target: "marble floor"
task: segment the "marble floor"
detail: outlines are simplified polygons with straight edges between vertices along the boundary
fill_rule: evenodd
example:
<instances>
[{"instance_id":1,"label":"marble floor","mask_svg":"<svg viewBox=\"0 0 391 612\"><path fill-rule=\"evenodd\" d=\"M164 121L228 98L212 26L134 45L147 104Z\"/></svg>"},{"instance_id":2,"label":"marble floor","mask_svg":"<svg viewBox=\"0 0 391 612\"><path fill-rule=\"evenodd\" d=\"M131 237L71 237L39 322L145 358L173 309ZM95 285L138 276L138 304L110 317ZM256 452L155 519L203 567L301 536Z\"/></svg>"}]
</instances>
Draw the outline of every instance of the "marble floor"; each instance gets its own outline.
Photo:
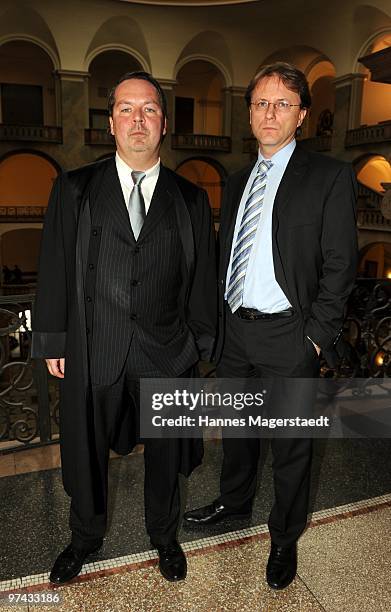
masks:
<instances>
[{"instance_id":1,"label":"marble floor","mask_svg":"<svg viewBox=\"0 0 391 612\"><path fill-rule=\"evenodd\" d=\"M374 612L391 610L391 444L389 440L319 440L315 441L309 526L299 543L299 565L296 580L283 592L273 592L265 583L264 572L270 546L266 523L272 500L271 459L266 447L260 462L258 491L251 520L224 523L200 530L182 528L179 535L188 559L188 575L185 581L173 585L162 578L156 566L157 554L151 548L144 529L142 492L143 476L142 448L128 457L112 459L110 467L110 517L108 534L101 550L89 558L80 576L64 587L54 588L48 582L48 573L57 554L69 542L67 519L69 500L62 489L58 445L0 455L0 611L37 610L120 612L163 611L221 612L225 611L276 612ZM210 440L206 445L205 460L188 481L182 481L183 506L188 508L204 504L216 496L221 458L220 442Z\"/></svg>"}]
</instances>

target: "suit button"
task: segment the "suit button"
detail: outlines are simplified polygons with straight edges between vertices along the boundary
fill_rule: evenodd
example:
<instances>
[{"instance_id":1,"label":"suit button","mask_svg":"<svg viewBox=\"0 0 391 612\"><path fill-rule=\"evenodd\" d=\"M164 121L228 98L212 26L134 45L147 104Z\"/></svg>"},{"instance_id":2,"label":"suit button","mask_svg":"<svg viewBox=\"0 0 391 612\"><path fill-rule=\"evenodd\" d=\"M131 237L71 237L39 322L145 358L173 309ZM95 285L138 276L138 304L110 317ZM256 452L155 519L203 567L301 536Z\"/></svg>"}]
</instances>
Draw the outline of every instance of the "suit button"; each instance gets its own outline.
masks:
<instances>
[{"instance_id":1,"label":"suit button","mask_svg":"<svg viewBox=\"0 0 391 612\"><path fill-rule=\"evenodd\" d=\"M132 280L131 282L131 286L134 286L135 287L140 285L141 283L140 281L136 280Z\"/></svg>"},{"instance_id":2,"label":"suit button","mask_svg":"<svg viewBox=\"0 0 391 612\"><path fill-rule=\"evenodd\" d=\"M97 230L93 230L92 232L93 236L97 236L98 235L98 231Z\"/></svg>"},{"instance_id":3,"label":"suit button","mask_svg":"<svg viewBox=\"0 0 391 612\"><path fill-rule=\"evenodd\" d=\"M89 296L87 296L86 300L87 298L87 302L91 302L92 300L93 299Z\"/></svg>"},{"instance_id":4,"label":"suit button","mask_svg":"<svg viewBox=\"0 0 391 612\"><path fill-rule=\"evenodd\" d=\"M87 336L89 333L90 335L90 330L87 326L86 331Z\"/></svg>"},{"instance_id":5,"label":"suit button","mask_svg":"<svg viewBox=\"0 0 391 612\"><path fill-rule=\"evenodd\" d=\"M89 264L89 269L92 270L94 269L94 265L93 264Z\"/></svg>"},{"instance_id":6,"label":"suit button","mask_svg":"<svg viewBox=\"0 0 391 612\"><path fill-rule=\"evenodd\" d=\"M130 315L131 320L136 320L137 318L137 314L133 313Z\"/></svg>"},{"instance_id":7,"label":"suit button","mask_svg":"<svg viewBox=\"0 0 391 612\"><path fill-rule=\"evenodd\" d=\"M133 249L133 254L135 255L139 253L140 252L140 248L139 247L135 247L134 251Z\"/></svg>"}]
</instances>

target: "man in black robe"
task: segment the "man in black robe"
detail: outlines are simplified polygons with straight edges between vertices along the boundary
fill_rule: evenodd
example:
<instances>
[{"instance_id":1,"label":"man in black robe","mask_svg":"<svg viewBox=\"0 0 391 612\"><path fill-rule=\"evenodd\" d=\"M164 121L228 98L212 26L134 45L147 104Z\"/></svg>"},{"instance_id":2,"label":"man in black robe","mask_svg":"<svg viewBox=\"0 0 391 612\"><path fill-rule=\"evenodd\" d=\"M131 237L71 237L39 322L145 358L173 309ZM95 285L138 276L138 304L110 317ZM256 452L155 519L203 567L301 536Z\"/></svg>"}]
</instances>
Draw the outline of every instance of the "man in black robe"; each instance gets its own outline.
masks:
<instances>
[{"instance_id":1,"label":"man in black robe","mask_svg":"<svg viewBox=\"0 0 391 612\"><path fill-rule=\"evenodd\" d=\"M140 377L189 377L198 359L210 357L213 344L215 321L215 278L214 237L209 206L206 193L161 165L159 155L161 143L166 131L167 114L165 96L158 82L146 72L133 72L122 76L109 96L110 128L116 142L116 156L61 175L54 184L44 225L33 331L32 357L45 358L50 373L60 379L61 393L60 426L61 453L64 488L71 498L70 521L72 542L57 558L50 576L52 583L64 583L79 573L87 556L102 545L107 519L107 473L110 448L125 455L137 444L139 427L137 409ZM178 472L188 475L201 460L202 446L200 441L154 439L145 441L145 520L152 545L158 549L161 574L172 582L186 577L186 560L176 537L180 511Z\"/></svg>"}]
</instances>

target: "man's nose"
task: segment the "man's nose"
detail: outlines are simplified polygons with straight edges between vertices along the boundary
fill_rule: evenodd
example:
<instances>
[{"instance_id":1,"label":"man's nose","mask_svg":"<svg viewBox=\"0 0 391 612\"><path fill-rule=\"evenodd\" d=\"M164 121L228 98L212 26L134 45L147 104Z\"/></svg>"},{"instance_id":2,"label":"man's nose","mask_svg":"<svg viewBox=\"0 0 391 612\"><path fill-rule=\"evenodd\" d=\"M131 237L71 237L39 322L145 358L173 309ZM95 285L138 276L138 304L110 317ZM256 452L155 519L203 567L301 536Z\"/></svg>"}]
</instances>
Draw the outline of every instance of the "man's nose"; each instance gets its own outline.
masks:
<instances>
[{"instance_id":1,"label":"man's nose","mask_svg":"<svg viewBox=\"0 0 391 612\"><path fill-rule=\"evenodd\" d=\"M145 118L144 119L143 109L141 108L135 108L133 112L133 116L132 117L134 122L143 122Z\"/></svg>"},{"instance_id":2,"label":"man's nose","mask_svg":"<svg viewBox=\"0 0 391 612\"><path fill-rule=\"evenodd\" d=\"M276 110L274 104L270 102L269 101L268 106L266 113L266 117L269 118L274 118L276 114Z\"/></svg>"}]
</instances>

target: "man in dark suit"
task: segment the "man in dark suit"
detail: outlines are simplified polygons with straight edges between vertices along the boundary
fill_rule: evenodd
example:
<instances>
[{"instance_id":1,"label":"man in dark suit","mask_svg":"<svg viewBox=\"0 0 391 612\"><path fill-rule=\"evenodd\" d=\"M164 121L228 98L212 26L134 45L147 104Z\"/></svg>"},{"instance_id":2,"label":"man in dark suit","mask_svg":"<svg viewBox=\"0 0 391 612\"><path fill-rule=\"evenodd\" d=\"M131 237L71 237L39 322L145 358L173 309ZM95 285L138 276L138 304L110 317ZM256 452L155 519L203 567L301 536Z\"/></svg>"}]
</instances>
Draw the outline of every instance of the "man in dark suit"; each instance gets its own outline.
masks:
<instances>
[{"instance_id":1,"label":"man in dark suit","mask_svg":"<svg viewBox=\"0 0 391 612\"><path fill-rule=\"evenodd\" d=\"M50 578L53 583L64 583L78 574L86 557L101 546L106 529L108 457L111 448L124 455L138 442L139 378L191 376L199 357L209 358L213 344L217 299L214 252L214 237L209 206L206 193L160 164L159 151L166 129L167 114L165 96L158 82L146 72L126 73L113 89L109 99L110 128L117 145L117 156L61 175L53 188L44 227L33 331L32 357L45 357L50 373L60 379L61 402L60 417L61 449L64 488L71 497L70 526L72 533L71 543L56 559ZM167 580L180 580L186 577L186 559L176 539L180 508L178 473L188 474L202 459L202 444L198 440L145 440L145 511L146 527L152 543L158 550L160 571Z\"/></svg>"},{"instance_id":2,"label":"man in dark suit","mask_svg":"<svg viewBox=\"0 0 391 612\"><path fill-rule=\"evenodd\" d=\"M350 165L319 154L307 152L295 142L295 132L302 123L311 103L309 88L304 74L291 65L279 62L262 68L249 85L246 95L252 130L260 146L256 164L232 175L227 182L222 207L220 234L220 273L221 325L217 352L219 377L265 377L269 379L312 378L319 374L319 351L331 354L342 324L345 304L354 282L357 252L355 218L356 181ZM287 587L297 573L296 543L306 524L307 517L311 459L311 440L275 437L272 442L275 500L268 522L271 538L271 549L266 574L269 586L276 589ZM193 525L213 524L226 517L249 516L256 486L257 465L260 449L259 439L231 439L223 437L224 456L221 477L221 495L212 504L186 513L184 518Z\"/></svg>"}]
</instances>

